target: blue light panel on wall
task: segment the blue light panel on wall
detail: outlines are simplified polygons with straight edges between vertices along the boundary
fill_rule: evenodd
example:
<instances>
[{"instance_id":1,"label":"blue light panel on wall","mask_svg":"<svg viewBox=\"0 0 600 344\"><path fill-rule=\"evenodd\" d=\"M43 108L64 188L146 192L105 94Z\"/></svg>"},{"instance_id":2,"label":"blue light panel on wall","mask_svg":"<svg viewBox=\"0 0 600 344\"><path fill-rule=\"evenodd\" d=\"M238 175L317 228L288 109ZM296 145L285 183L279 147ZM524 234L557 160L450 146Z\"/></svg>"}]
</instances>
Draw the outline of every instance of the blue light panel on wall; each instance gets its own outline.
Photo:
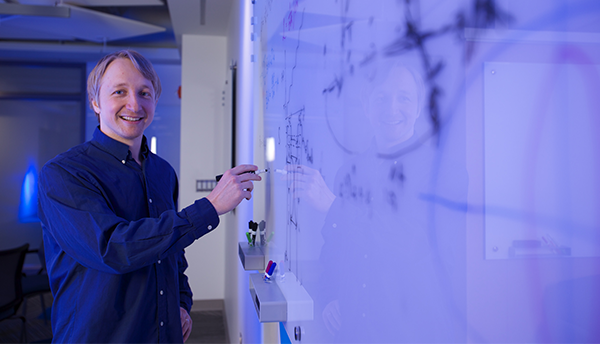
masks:
<instances>
[{"instance_id":1,"label":"blue light panel on wall","mask_svg":"<svg viewBox=\"0 0 600 344\"><path fill-rule=\"evenodd\" d=\"M22 223L35 222L39 221L37 212L38 194L38 177L36 167L31 164L23 180L21 192L21 197L19 209L19 221Z\"/></svg>"}]
</instances>

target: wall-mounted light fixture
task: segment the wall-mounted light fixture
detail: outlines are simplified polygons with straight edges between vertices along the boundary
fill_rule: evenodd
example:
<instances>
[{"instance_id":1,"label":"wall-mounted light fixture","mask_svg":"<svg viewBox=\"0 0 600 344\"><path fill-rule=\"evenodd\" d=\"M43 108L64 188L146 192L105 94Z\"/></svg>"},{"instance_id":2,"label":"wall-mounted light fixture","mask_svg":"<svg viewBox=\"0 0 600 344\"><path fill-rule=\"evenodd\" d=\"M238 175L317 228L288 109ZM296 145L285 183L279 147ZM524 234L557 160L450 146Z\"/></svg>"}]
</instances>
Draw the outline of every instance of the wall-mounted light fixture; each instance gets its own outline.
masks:
<instances>
[{"instance_id":1,"label":"wall-mounted light fixture","mask_svg":"<svg viewBox=\"0 0 600 344\"><path fill-rule=\"evenodd\" d=\"M38 177L36 167L32 164L27 171L23 180L21 192L21 196L19 208L19 222L24 223L35 222L39 222L38 213Z\"/></svg>"}]
</instances>

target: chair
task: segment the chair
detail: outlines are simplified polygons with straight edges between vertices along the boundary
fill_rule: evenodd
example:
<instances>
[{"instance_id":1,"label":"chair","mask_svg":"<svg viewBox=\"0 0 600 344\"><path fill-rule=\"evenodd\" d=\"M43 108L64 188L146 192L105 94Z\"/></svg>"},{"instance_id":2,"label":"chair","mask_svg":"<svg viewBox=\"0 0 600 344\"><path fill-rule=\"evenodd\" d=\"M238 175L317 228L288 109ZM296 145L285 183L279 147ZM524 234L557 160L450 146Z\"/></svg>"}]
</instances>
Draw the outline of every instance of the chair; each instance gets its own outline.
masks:
<instances>
[{"instance_id":1,"label":"chair","mask_svg":"<svg viewBox=\"0 0 600 344\"><path fill-rule=\"evenodd\" d=\"M27 298L34 296L39 295L41 303L44 320L46 324L48 319L44 299L44 294L51 292L48 275L46 269L43 245L43 242L38 249L27 250L27 254L37 254L42 267L36 274L30 275L25 275L22 277L23 303L23 316L27 316Z\"/></svg>"},{"instance_id":2,"label":"chair","mask_svg":"<svg viewBox=\"0 0 600 344\"><path fill-rule=\"evenodd\" d=\"M26 320L24 316L18 316L17 311L23 300L22 287L21 282L22 272L25 256L29 247L29 243L22 246L8 250L0 251L0 321L19 318L22 322L21 341L27 343L26 326Z\"/></svg>"}]
</instances>

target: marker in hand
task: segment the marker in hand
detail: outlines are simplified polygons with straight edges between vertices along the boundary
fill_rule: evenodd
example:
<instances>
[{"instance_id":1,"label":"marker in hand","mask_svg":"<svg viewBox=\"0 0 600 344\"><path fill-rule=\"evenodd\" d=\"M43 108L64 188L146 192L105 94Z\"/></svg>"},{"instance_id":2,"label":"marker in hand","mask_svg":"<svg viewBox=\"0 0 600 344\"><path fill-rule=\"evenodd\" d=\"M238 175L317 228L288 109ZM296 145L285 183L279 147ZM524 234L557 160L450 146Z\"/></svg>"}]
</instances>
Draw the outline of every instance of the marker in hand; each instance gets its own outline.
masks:
<instances>
[{"instance_id":1,"label":"marker in hand","mask_svg":"<svg viewBox=\"0 0 600 344\"><path fill-rule=\"evenodd\" d=\"M252 197L252 192L254 188L254 182L260 181L262 178L254 173L246 173L250 171L258 171L258 166L251 164L241 164L224 172L222 178L216 178L220 180L206 197L214 207L218 215L224 214L232 210L240 204L243 199L250 200Z\"/></svg>"},{"instance_id":2,"label":"marker in hand","mask_svg":"<svg viewBox=\"0 0 600 344\"><path fill-rule=\"evenodd\" d=\"M262 169L264 170L251 171L243 172L245 173L260 174L268 172L268 169ZM223 174L220 174L215 177L217 182L221 181L220 180L223 176Z\"/></svg>"}]
</instances>

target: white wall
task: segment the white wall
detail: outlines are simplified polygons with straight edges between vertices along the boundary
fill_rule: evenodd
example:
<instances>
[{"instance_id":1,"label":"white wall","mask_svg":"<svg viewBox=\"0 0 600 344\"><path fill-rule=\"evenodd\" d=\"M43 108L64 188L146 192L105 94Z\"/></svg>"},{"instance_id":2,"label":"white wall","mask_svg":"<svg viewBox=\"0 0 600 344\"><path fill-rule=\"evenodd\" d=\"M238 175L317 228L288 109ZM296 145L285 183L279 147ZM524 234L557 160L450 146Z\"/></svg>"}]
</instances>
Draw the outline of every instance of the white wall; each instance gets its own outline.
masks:
<instances>
[{"instance_id":1,"label":"white wall","mask_svg":"<svg viewBox=\"0 0 600 344\"><path fill-rule=\"evenodd\" d=\"M198 199L207 196L208 192L196 192L196 179L212 179L229 167L230 161L229 149L231 140L228 117L223 106L223 92L225 88L227 66L226 59L226 37L185 35L182 39L182 68L181 139L180 191L179 204L181 209ZM212 300L225 298L225 262L224 258L225 242L225 232L227 228L227 215L221 217L221 223L216 230L200 239L186 249L186 255L189 265L187 272L194 300Z\"/></svg>"}]
</instances>

